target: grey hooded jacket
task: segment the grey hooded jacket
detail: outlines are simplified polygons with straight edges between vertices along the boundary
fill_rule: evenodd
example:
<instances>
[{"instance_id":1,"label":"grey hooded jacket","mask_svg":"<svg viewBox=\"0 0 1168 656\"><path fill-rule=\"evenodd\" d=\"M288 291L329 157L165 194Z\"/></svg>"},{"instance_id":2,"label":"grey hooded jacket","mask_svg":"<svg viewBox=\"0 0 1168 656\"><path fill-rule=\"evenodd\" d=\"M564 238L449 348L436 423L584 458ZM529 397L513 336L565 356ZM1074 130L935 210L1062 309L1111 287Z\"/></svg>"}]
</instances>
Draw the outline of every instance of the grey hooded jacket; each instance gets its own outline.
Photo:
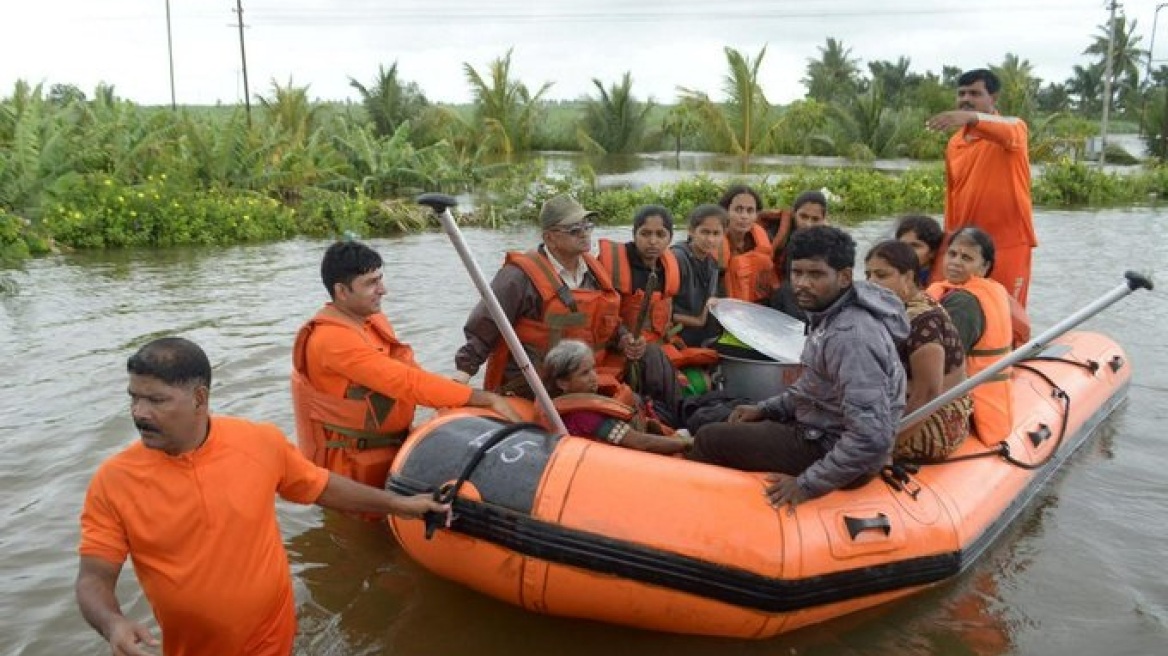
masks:
<instances>
[{"instance_id":1,"label":"grey hooded jacket","mask_svg":"<svg viewBox=\"0 0 1168 656\"><path fill-rule=\"evenodd\" d=\"M809 313L808 336L801 355L802 372L798 380L779 395L760 403L765 418L786 422L794 421L802 426L805 439L825 439L826 455L803 472L797 479L805 494L815 497L847 485L863 476L877 472L886 463L894 445L897 428L905 403L906 377L895 345L908 337L909 325L903 303L891 291L866 282L858 281L833 304L821 312Z\"/></svg>"}]
</instances>

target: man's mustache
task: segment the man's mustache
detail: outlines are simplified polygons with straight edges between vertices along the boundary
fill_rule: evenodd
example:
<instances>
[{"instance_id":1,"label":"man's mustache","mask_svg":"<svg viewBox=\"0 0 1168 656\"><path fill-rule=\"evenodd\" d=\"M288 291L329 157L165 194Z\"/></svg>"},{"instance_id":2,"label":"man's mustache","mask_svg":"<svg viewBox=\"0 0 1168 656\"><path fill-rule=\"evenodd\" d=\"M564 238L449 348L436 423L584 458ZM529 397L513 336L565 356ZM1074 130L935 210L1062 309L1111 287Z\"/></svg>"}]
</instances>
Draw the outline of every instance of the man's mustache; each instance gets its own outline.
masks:
<instances>
[{"instance_id":1,"label":"man's mustache","mask_svg":"<svg viewBox=\"0 0 1168 656\"><path fill-rule=\"evenodd\" d=\"M141 432L146 432L161 433L160 429L154 425L146 421L134 420L134 424L137 429Z\"/></svg>"}]
</instances>

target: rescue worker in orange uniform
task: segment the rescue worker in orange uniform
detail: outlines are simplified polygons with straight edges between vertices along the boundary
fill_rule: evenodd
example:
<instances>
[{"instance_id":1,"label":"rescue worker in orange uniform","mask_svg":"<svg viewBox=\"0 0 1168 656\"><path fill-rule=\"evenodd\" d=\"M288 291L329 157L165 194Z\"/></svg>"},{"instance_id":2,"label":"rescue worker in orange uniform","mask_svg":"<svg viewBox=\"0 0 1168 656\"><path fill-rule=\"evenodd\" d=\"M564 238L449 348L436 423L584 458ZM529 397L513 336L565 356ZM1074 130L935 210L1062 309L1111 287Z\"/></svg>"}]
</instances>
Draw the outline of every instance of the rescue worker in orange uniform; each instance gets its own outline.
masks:
<instances>
[{"instance_id":1,"label":"rescue worker in orange uniform","mask_svg":"<svg viewBox=\"0 0 1168 656\"><path fill-rule=\"evenodd\" d=\"M351 241L334 243L326 252L321 263L322 282L332 299L299 330L293 350L292 388L298 439L302 454L320 466L372 486L383 487L392 460L411 426L417 405L436 408L469 406L486 407L513 421L519 417L502 397L423 370L414 360L412 348L398 339L380 304L385 292L380 254L364 244Z\"/></svg>"},{"instance_id":2,"label":"rescue worker in orange uniform","mask_svg":"<svg viewBox=\"0 0 1168 656\"><path fill-rule=\"evenodd\" d=\"M157 653L159 642L149 629L123 614L116 595L117 582L127 555L161 630L161 653L167 656L247 654L253 656L285 656L291 653L296 630L295 604L289 565L277 522L274 500L276 494L290 501L347 511L419 517L426 512L448 512L448 507L433 501L428 494L405 497L335 475L303 458L276 426L210 413L211 364L199 346L181 338L168 337L151 341L128 359L130 413L141 439L104 462L90 482L82 511L79 569L74 592L82 615L119 656L144 656Z\"/></svg>"},{"instance_id":3,"label":"rescue worker in orange uniform","mask_svg":"<svg viewBox=\"0 0 1168 656\"><path fill-rule=\"evenodd\" d=\"M533 364L538 368L545 353L563 338L579 339L593 348L602 389L612 390L621 381L626 359L641 361L642 393L673 409L681 402L677 373L660 347L632 334L621 322L620 297L604 267L590 254L594 212L587 210L571 197L563 193L547 200L540 209L543 243L531 251L508 253L504 264L490 284L493 291ZM467 342L456 353L457 380L468 381L485 362L484 389L528 397L534 395L518 370L495 322L480 300L463 327Z\"/></svg>"},{"instance_id":4,"label":"rescue worker in orange uniform","mask_svg":"<svg viewBox=\"0 0 1168 656\"><path fill-rule=\"evenodd\" d=\"M1031 172L1028 154L1028 128L1021 118L1001 116L995 106L1000 89L1000 81L994 73L984 68L965 72L958 78L957 109L937 114L928 120L927 128L939 131L955 131L946 148L946 190L945 231L950 234L965 226L974 226L989 234L996 248L997 257L991 277L998 282L1025 308L1027 301L1031 270L1032 249L1038 245L1033 223L1031 196ZM933 281L942 279L940 272L935 271Z\"/></svg>"}]
</instances>

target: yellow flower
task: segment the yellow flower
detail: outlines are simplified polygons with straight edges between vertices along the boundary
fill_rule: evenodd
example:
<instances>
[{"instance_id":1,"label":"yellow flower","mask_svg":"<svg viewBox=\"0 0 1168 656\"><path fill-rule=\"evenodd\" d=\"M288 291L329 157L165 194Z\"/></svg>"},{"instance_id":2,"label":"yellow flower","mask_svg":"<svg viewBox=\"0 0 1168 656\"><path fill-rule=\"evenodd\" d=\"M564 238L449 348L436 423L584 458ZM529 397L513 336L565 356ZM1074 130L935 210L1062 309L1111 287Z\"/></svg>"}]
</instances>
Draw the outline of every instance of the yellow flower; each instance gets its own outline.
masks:
<instances>
[{"instance_id":1,"label":"yellow flower","mask_svg":"<svg viewBox=\"0 0 1168 656\"><path fill-rule=\"evenodd\" d=\"M111 186L112 184L112 180L108 179L105 179L104 181L104 185L107 186Z\"/></svg>"},{"instance_id":2,"label":"yellow flower","mask_svg":"<svg viewBox=\"0 0 1168 656\"><path fill-rule=\"evenodd\" d=\"M82 217L81 213L78 211L74 211L72 214L72 218L75 219L81 219Z\"/></svg>"},{"instance_id":3,"label":"yellow flower","mask_svg":"<svg viewBox=\"0 0 1168 656\"><path fill-rule=\"evenodd\" d=\"M145 198L145 196L143 192L138 192L137 195L138 198L141 199Z\"/></svg>"},{"instance_id":4,"label":"yellow flower","mask_svg":"<svg viewBox=\"0 0 1168 656\"><path fill-rule=\"evenodd\" d=\"M120 203L124 203L125 201L124 197L119 195L116 200Z\"/></svg>"},{"instance_id":5,"label":"yellow flower","mask_svg":"<svg viewBox=\"0 0 1168 656\"><path fill-rule=\"evenodd\" d=\"M161 180L165 180L167 179L167 175L164 173L159 176Z\"/></svg>"}]
</instances>

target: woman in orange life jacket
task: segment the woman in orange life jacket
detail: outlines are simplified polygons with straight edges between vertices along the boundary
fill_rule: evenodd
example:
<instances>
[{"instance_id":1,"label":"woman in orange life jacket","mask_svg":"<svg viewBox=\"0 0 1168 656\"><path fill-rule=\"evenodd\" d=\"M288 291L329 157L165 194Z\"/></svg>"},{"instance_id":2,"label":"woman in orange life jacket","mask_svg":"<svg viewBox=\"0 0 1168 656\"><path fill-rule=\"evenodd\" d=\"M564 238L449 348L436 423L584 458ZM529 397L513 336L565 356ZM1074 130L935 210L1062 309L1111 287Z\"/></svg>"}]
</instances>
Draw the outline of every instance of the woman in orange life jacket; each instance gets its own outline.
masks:
<instances>
[{"instance_id":1,"label":"woman in orange life jacket","mask_svg":"<svg viewBox=\"0 0 1168 656\"><path fill-rule=\"evenodd\" d=\"M638 450L669 455L684 452L692 442L687 433L666 435L667 429L656 420L627 386L622 386L615 398L597 395L598 381L593 353L589 346L578 340L564 339L547 352L542 363L542 378L569 433L574 436L590 438Z\"/></svg>"},{"instance_id":2,"label":"woman in orange life jacket","mask_svg":"<svg viewBox=\"0 0 1168 656\"><path fill-rule=\"evenodd\" d=\"M909 337L897 347L908 378L908 386L904 416L909 414L966 379L964 349L956 328L945 310L921 289L918 283L919 263L913 248L905 241L887 240L877 244L867 252L865 263L867 280L891 290L904 302L910 323ZM966 395L952 401L929 415L900 431L893 452L894 458L927 461L942 460L959 447L968 434L972 400Z\"/></svg>"},{"instance_id":3,"label":"woman in orange life jacket","mask_svg":"<svg viewBox=\"0 0 1168 656\"><path fill-rule=\"evenodd\" d=\"M924 289L931 281L943 279L943 259L944 252L942 248L945 236L943 228L934 218L923 215L906 215L899 218L895 231L895 238L909 245L915 251L920 265L917 284Z\"/></svg>"},{"instance_id":4,"label":"woman in orange life jacket","mask_svg":"<svg viewBox=\"0 0 1168 656\"><path fill-rule=\"evenodd\" d=\"M1008 293L1001 284L987 277L992 270L995 254L993 241L983 230L965 226L950 236L945 256L945 280L928 286L927 293L940 302L952 319L961 339L966 355L966 372L971 378L1011 352L1013 326ZM973 401L973 426L983 443L993 444L1007 437L1013 429L1011 380L1007 370L976 387L971 394Z\"/></svg>"},{"instance_id":5,"label":"woman in orange life jacket","mask_svg":"<svg viewBox=\"0 0 1168 656\"><path fill-rule=\"evenodd\" d=\"M669 248L673 233L673 218L668 209L659 205L646 205L637 210L633 222L633 241L622 244L605 239L598 240L598 259L610 276L614 287L621 295L620 313L622 322L630 331L635 331L651 272L655 273L657 281L641 335L649 342L661 342L671 326L671 298L678 292L679 274L675 257Z\"/></svg>"},{"instance_id":6,"label":"woman in orange life jacket","mask_svg":"<svg viewBox=\"0 0 1168 656\"><path fill-rule=\"evenodd\" d=\"M790 233L780 243L774 243L775 254L773 260L774 268L780 284L770 299L770 306L807 324L806 313L795 300L790 280L790 270L791 264L788 252L790 241ZM791 233L810 227L829 224L828 215L828 200L822 191L805 191L796 198L792 206L792 216L793 224Z\"/></svg>"},{"instance_id":7,"label":"woman in orange life jacket","mask_svg":"<svg viewBox=\"0 0 1168 656\"><path fill-rule=\"evenodd\" d=\"M673 321L683 327L678 335L685 345L692 347L702 346L718 337L721 332L721 326L709 311L710 300L725 293L719 287L719 265L718 258L725 244L726 212L720 205L706 204L697 207L688 215L688 236L685 242L672 245L671 249L677 260L679 271L679 291L672 301Z\"/></svg>"},{"instance_id":8,"label":"woman in orange life jacket","mask_svg":"<svg viewBox=\"0 0 1168 656\"><path fill-rule=\"evenodd\" d=\"M723 280L728 297L751 302L766 303L778 285L773 269L771 240L764 227L757 222L757 216L762 207L761 199L757 192L748 186L737 185L729 188L718 202L728 213L725 245L721 259L724 264Z\"/></svg>"}]
</instances>

